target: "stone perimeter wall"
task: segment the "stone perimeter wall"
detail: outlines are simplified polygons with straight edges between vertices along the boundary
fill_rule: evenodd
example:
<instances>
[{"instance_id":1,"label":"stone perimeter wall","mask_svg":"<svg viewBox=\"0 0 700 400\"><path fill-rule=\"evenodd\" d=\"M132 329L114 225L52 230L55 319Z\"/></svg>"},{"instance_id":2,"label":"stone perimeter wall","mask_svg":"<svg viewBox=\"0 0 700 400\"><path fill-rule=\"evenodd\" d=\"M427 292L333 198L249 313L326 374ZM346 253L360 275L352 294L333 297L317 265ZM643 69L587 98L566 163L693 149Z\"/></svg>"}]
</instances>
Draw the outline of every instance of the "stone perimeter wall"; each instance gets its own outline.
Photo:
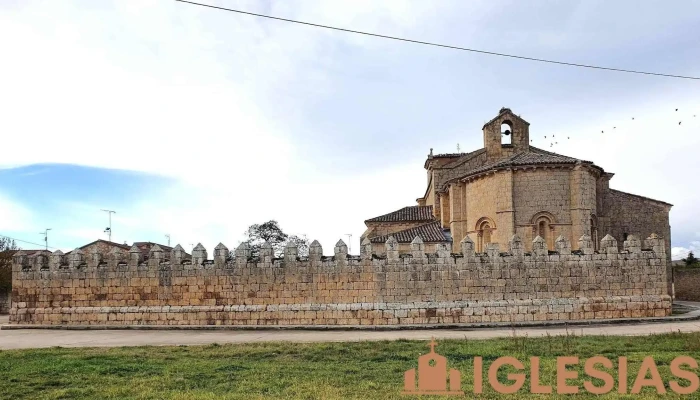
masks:
<instances>
[{"instance_id":1,"label":"stone perimeter wall","mask_svg":"<svg viewBox=\"0 0 700 400\"><path fill-rule=\"evenodd\" d=\"M0 290L0 315L8 314L10 309L11 299L11 292L8 291L4 291Z\"/></svg>"},{"instance_id":2,"label":"stone perimeter wall","mask_svg":"<svg viewBox=\"0 0 700 400\"><path fill-rule=\"evenodd\" d=\"M700 301L700 267L675 267L673 270L674 275L675 297L678 300L693 301Z\"/></svg>"},{"instance_id":3,"label":"stone perimeter wall","mask_svg":"<svg viewBox=\"0 0 700 400\"><path fill-rule=\"evenodd\" d=\"M228 249L221 244L215 248L213 260L208 260L206 250L198 244L189 260L179 245L168 255L154 245L147 262L140 251L83 254L80 250L73 251L68 259L59 251L29 257L20 252L15 256L13 266L13 302L9 322L23 324L111 325L386 325L563 320L666 316L671 314L671 300L667 293L665 247L662 239L652 235L644 244L632 235L625 242L623 252L619 252L616 240L608 235L601 241L601 253L595 253L589 236L583 236L579 242L580 250L571 253L571 244L561 236L556 242L557 252L547 251L541 238L534 239L532 253L525 253L522 241L515 235L509 243L510 253L499 253L498 244L492 244L483 255L475 253L473 243L467 238L460 243L462 253L454 254L444 245L434 254L427 254L419 237L412 244L412 253L399 256L398 245L392 236L386 243L386 254L379 256L371 253L371 245L364 241L361 256L350 256L344 243L339 240L333 257L324 257L318 241L311 244L309 258L299 258L295 247L286 247L283 259L273 259L272 247L264 246L259 259L251 259L249 247L241 245L230 259Z\"/></svg>"}]
</instances>

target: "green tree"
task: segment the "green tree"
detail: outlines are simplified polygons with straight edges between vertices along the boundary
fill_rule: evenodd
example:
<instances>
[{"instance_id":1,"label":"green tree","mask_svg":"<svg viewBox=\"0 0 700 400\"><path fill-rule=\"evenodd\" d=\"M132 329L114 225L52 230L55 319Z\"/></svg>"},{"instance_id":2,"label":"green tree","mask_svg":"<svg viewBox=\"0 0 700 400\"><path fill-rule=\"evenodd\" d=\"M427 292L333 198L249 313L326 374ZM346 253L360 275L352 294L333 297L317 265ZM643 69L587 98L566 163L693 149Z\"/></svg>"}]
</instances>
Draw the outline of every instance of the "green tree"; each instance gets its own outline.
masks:
<instances>
[{"instance_id":1,"label":"green tree","mask_svg":"<svg viewBox=\"0 0 700 400\"><path fill-rule=\"evenodd\" d=\"M274 220L270 220L261 224L255 224L250 226L245 233L246 237L244 241L250 245L252 251L252 255L256 257L259 255L259 251L262 245L267 242L272 246L275 256L279 257L283 254L285 246L289 243L294 243L298 246L300 256L304 256L308 255L309 243L305 235L300 237L295 235L288 235L280 227L278 222Z\"/></svg>"},{"instance_id":2,"label":"green tree","mask_svg":"<svg viewBox=\"0 0 700 400\"><path fill-rule=\"evenodd\" d=\"M690 251L687 257L681 260L682 261L684 262L686 266L700 266L700 259L696 258L693 253L694 252Z\"/></svg>"},{"instance_id":3,"label":"green tree","mask_svg":"<svg viewBox=\"0 0 700 400\"><path fill-rule=\"evenodd\" d=\"M15 241L5 237L0 237L0 292L6 292L11 290L12 278L12 255L20 248L16 246Z\"/></svg>"}]
</instances>

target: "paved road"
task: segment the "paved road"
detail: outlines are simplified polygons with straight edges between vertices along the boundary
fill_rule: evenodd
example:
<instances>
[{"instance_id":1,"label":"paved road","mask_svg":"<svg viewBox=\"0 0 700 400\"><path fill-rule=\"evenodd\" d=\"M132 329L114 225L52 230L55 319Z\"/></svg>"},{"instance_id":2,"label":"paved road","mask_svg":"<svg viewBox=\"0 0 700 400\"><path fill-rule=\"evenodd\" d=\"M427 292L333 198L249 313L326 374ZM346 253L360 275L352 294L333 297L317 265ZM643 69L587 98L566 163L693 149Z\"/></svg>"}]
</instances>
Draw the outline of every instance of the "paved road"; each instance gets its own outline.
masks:
<instances>
[{"instance_id":1,"label":"paved road","mask_svg":"<svg viewBox=\"0 0 700 400\"><path fill-rule=\"evenodd\" d=\"M399 339L428 340L432 337L439 339L483 339L516 336L540 337L548 335L564 335L572 333L578 335L595 335L638 336L644 335L675 332L700 332L700 321L687 321L683 322L624 325L607 325L579 327L567 329L563 327L500 329L458 330L365 331L287 331L283 330L269 331L208 331L186 330L171 331L133 330L97 330L87 331L65 330L0 330L0 349L44 348L57 346L66 347L101 347L187 345L202 345L214 343L246 343L276 341L301 342L328 342L394 340Z\"/></svg>"}]
</instances>

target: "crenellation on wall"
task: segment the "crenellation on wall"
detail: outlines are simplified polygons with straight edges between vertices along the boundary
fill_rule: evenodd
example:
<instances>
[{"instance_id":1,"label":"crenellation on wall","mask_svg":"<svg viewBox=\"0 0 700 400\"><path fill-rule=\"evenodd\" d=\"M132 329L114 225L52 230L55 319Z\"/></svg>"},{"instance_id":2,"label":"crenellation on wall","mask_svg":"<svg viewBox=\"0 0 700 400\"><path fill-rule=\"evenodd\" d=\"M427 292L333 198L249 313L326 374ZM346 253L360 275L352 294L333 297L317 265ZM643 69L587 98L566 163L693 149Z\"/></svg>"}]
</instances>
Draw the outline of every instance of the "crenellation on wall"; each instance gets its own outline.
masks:
<instances>
[{"instance_id":1,"label":"crenellation on wall","mask_svg":"<svg viewBox=\"0 0 700 400\"><path fill-rule=\"evenodd\" d=\"M252 258L248 244L240 244L231 258L227 247L220 243L214 250L214 260L207 260L204 246L198 245L193 252L194 262L183 258L184 250L178 244L168 256L154 245L146 260L125 262L118 257L107 257L99 262L84 262L73 253L65 268L42 269L37 257L17 252L13 260L13 304L10 317L11 323L42 324L257 325L325 325L465 323L662 316L670 315L670 298L667 291L664 239L654 235L647 238L643 250L638 239L628 237L624 252L618 253L616 239L606 236L601 242L601 252L594 252L590 237L581 237L581 251L571 252L571 244L563 237L557 239L557 251L547 251L542 238L535 238L532 252L525 252L522 239L514 234L507 245L509 252L499 252L500 246L488 245L485 253L476 253L472 239L465 237L460 243L461 253L451 253L449 244L432 253L427 253L420 237L411 243L412 253L399 255L396 241L392 236L386 241L386 254L363 253L359 256L349 255L343 240L336 243L333 257L323 257L320 243L313 241L307 257L299 257L295 246L286 246L283 258L274 258L270 244L263 245L259 257ZM61 253L53 253L51 265L57 265Z\"/></svg>"}]
</instances>

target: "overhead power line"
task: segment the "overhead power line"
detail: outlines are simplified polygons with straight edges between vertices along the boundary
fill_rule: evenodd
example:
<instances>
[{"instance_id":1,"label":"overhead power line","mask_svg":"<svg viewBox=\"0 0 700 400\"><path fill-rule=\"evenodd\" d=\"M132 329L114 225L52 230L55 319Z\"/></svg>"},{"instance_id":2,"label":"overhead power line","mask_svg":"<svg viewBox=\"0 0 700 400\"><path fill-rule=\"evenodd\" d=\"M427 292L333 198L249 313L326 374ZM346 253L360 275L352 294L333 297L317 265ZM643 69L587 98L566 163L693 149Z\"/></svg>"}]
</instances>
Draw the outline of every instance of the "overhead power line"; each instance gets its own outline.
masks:
<instances>
[{"instance_id":1,"label":"overhead power line","mask_svg":"<svg viewBox=\"0 0 700 400\"><path fill-rule=\"evenodd\" d=\"M47 249L52 249L59 250L45 244L40 244L15 238L4 235L0 235L2 237L18 242L35 245L37 246L44 247Z\"/></svg>"},{"instance_id":2,"label":"overhead power line","mask_svg":"<svg viewBox=\"0 0 700 400\"><path fill-rule=\"evenodd\" d=\"M425 45L440 47L489 55L519 59L531 61L555 64L569 66L595 69L627 73L658 76L685 79L700 80L700 77L696 77L641 71L574 63L552 60L529 57L488 51L455 46L417 40L385 35L336 27L296 20L249 12L240 10L221 7L200 3L183 0L176 0L174 1L215 9L227 11L259 17L316 27L382 38Z\"/></svg>"}]
</instances>

